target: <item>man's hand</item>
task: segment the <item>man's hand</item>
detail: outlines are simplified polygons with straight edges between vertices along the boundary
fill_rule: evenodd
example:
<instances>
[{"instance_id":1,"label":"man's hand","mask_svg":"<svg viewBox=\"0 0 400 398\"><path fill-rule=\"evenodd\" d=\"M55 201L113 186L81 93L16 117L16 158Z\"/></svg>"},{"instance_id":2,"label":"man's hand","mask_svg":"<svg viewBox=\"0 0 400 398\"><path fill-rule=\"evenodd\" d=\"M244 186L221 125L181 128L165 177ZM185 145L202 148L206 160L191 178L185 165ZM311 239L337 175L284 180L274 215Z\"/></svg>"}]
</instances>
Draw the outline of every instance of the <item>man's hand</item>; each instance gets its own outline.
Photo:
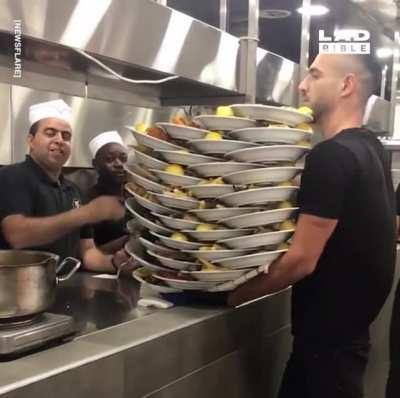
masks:
<instances>
[{"instance_id":1,"label":"man's hand","mask_svg":"<svg viewBox=\"0 0 400 398\"><path fill-rule=\"evenodd\" d=\"M113 259L112 261L114 266L123 274L129 274L135 269L138 267L138 264L128 255L124 249L121 249L114 254Z\"/></svg>"},{"instance_id":2,"label":"man's hand","mask_svg":"<svg viewBox=\"0 0 400 398\"><path fill-rule=\"evenodd\" d=\"M83 207L84 210L88 217L90 223L94 224L102 221L113 220L119 220L123 218L125 214L125 210L116 196L100 196L89 203Z\"/></svg>"}]
</instances>

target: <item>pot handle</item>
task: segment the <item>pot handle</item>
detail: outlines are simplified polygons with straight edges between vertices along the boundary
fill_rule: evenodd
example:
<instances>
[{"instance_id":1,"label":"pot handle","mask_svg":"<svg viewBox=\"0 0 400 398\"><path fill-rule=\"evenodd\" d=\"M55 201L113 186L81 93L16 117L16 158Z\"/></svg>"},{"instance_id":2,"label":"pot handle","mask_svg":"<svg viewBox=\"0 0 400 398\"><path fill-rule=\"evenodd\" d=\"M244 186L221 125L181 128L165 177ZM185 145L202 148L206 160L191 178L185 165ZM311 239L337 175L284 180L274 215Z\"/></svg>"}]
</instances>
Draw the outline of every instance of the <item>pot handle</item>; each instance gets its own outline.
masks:
<instances>
[{"instance_id":1,"label":"pot handle","mask_svg":"<svg viewBox=\"0 0 400 398\"><path fill-rule=\"evenodd\" d=\"M56 269L56 274L58 275L59 273L64 267L68 262L74 262L75 264L73 268L72 268L70 272L63 276L56 276L56 282L62 282L69 279L80 267L81 265L81 261L73 257L66 257Z\"/></svg>"}]
</instances>

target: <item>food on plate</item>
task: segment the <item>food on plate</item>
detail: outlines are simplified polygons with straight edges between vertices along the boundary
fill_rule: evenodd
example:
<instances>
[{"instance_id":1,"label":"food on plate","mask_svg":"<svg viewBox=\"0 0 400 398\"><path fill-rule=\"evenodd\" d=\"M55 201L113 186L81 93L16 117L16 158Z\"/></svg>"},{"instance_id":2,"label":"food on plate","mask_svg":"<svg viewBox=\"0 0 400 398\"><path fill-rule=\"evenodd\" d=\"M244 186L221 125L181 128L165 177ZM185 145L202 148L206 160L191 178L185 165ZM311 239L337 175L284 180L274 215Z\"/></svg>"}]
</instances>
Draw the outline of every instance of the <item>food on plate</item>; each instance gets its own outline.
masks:
<instances>
[{"instance_id":1,"label":"food on plate","mask_svg":"<svg viewBox=\"0 0 400 398\"><path fill-rule=\"evenodd\" d=\"M202 200L200 202L199 200L198 209L205 209L206 207L206 201Z\"/></svg>"},{"instance_id":2,"label":"food on plate","mask_svg":"<svg viewBox=\"0 0 400 398\"><path fill-rule=\"evenodd\" d=\"M228 116L234 116L234 113L231 107L227 106L218 106L216 110L216 115L219 116L227 117Z\"/></svg>"},{"instance_id":3,"label":"food on plate","mask_svg":"<svg viewBox=\"0 0 400 398\"><path fill-rule=\"evenodd\" d=\"M209 231L214 230L217 226L213 224L202 223L196 226L196 231L199 232L205 232Z\"/></svg>"},{"instance_id":4,"label":"food on plate","mask_svg":"<svg viewBox=\"0 0 400 398\"><path fill-rule=\"evenodd\" d=\"M209 140L222 140L223 138L221 133L213 131L209 131L205 136L204 139Z\"/></svg>"},{"instance_id":5,"label":"food on plate","mask_svg":"<svg viewBox=\"0 0 400 398\"><path fill-rule=\"evenodd\" d=\"M309 125L311 124L305 123L299 123L301 124L297 124L294 128L305 131L312 132L313 132L313 128Z\"/></svg>"},{"instance_id":6,"label":"food on plate","mask_svg":"<svg viewBox=\"0 0 400 398\"><path fill-rule=\"evenodd\" d=\"M141 123L136 123L134 127L137 132L144 134L146 134L146 129L151 126L147 125L149 124Z\"/></svg>"},{"instance_id":7,"label":"food on plate","mask_svg":"<svg viewBox=\"0 0 400 398\"><path fill-rule=\"evenodd\" d=\"M295 223L293 221L289 220L286 220L279 224L279 230L285 230L294 229L295 227Z\"/></svg>"},{"instance_id":8,"label":"food on plate","mask_svg":"<svg viewBox=\"0 0 400 398\"><path fill-rule=\"evenodd\" d=\"M276 186L292 186L294 185L292 181L282 181L284 182L277 183Z\"/></svg>"},{"instance_id":9,"label":"food on plate","mask_svg":"<svg viewBox=\"0 0 400 398\"><path fill-rule=\"evenodd\" d=\"M277 248L277 250L285 250L289 249L290 245L286 242L282 242L284 243L279 244Z\"/></svg>"},{"instance_id":10,"label":"food on plate","mask_svg":"<svg viewBox=\"0 0 400 398\"><path fill-rule=\"evenodd\" d=\"M172 197L185 199L191 197L185 192L184 192L177 188L175 188L171 191L164 191L164 194Z\"/></svg>"},{"instance_id":11,"label":"food on plate","mask_svg":"<svg viewBox=\"0 0 400 398\"><path fill-rule=\"evenodd\" d=\"M281 201L277 207L277 209L282 209L289 208L293 207L293 204L291 202L287 201L282 201L282 203Z\"/></svg>"},{"instance_id":12,"label":"food on plate","mask_svg":"<svg viewBox=\"0 0 400 398\"><path fill-rule=\"evenodd\" d=\"M222 178L223 177L216 177L218 178L213 178L205 180L202 181L197 184L199 185L220 185L225 184L225 183Z\"/></svg>"},{"instance_id":13,"label":"food on plate","mask_svg":"<svg viewBox=\"0 0 400 398\"><path fill-rule=\"evenodd\" d=\"M302 114L312 117L313 117L313 110L307 106L301 106L296 110Z\"/></svg>"},{"instance_id":14,"label":"food on plate","mask_svg":"<svg viewBox=\"0 0 400 398\"><path fill-rule=\"evenodd\" d=\"M163 170L166 172L171 173L169 174L180 175L184 175L184 169L181 165L175 164L170 164Z\"/></svg>"},{"instance_id":15,"label":"food on plate","mask_svg":"<svg viewBox=\"0 0 400 398\"><path fill-rule=\"evenodd\" d=\"M217 271L218 269L218 267L214 265L210 262L206 260L200 258L198 259L201 264L201 271L205 271L208 272L213 271Z\"/></svg>"},{"instance_id":16,"label":"food on plate","mask_svg":"<svg viewBox=\"0 0 400 398\"><path fill-rule=\"evenodd\" d=\"M185 213L184 217L183 218L184 220L196 222L200 221L198 219L198 218L188 213Z\"/></svg>"},{"instance_id":17,"label":"food on plate","mask_svg":"<svg viewBox=\"0 0 400 398\"><path fill-rule=\"evenodd\" d=\"M305 140L301 140L297 142L296 141L296 145L303 146L310 148L312 147L310 146L312 146L310 142Z\"/></svg>"},{"instance_id":18,"label":"food on plate","mask_svg":"<svg viewBox=\"0 0 400 398\"><path fill-rule=\"evenodd\" d=\"M218 245L219 244L214 244L212 245L205 245L200 247L199 250L200 251L208 251L221 250L223 249L222 246Z\"/></svg>"},{"instance_id":19,"label":"food on plate","mask_svg":"<svg viewBox=\"0 0 400 398\"><path fill-rule=\"evenodd\" d=\"M170 141L170 137L168 135L164 130L159 127L155 126L150 126L152 127L148 127L145 131L145 135L146 134L149 136L162 140L166 141Z\"/></svg>"},{"instance_id":20,"label":"food on plate","mask_svg":"<svg viewBox=\"0 0 400 398\"><path fill-rule=\"evenodd\" d=\"M187 125L187 120L184 118L179 116L175 116L171 118L170 121L172 123L180 125Z\"/></svg>"},{"instance_id":21,"label":"food on plate","mask_svg":"<svg viewBox=\"0 0 400 398\"><path fill-rule=\"evenodd\" d=\"M178 241L188 241L188 238L183 234L179 232L175 232L169 237L172 239Z\"/></svg>"},{"instance_id":22,"label":"food on plate","mask_svg":"<svg viewBox=\"0 0 400 398\"><path fill-rule=\"evenodd\" d=\"M288 128L290 127L286 124L270 123L272 124L268 124L268 127L273 128Z\"/></svg>"}]
</instances>

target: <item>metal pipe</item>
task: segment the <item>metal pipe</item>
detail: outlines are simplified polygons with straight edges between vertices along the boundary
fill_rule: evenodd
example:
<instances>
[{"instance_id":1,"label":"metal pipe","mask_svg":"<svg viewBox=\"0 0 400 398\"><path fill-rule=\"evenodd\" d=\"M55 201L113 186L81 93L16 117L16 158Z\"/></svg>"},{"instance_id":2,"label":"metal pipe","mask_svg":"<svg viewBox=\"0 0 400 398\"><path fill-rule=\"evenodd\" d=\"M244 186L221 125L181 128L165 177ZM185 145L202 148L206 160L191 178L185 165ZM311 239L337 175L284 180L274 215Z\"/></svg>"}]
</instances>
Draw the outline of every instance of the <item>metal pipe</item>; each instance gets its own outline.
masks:
<instances>
[{"instance_id":1,"label":"metal pipe","mask_svg":"<svg viewBox=\"0 0 400 398\"><path fill-rule=\"evenodd\" d=\"M387 79L387 74L388 66L385 64L381 71L381 81L380 92L380 96L383 100L385 97L385 91Z\"/></svg>"},{"instance_id":2,"label":"metal pipe","mask_svg":"<svg viewBox=\"0 0 400 398\"><path fill-rule=\"evenodd\" d=\"M259 37L259 0L248 0L248 31L247 36L240 38L240 60L239 83L239 88L246 96L246 101L250 103L255 103L256 99L256 78L257 56L257 52Z\"/></svg>"},{"instance_id":3,"label":"metal pipe","mask_svg":"<svg viewBox=\"0 0 400 398\"><path fill-rule=\"evenodd\" d=\"M303 12L302 15L301 40L300 58L299 71L299 81L301 82L305 76L309 63L309 50L310 34L310 30L311 14L308 12ZM304 10L310 9L311 5L311 0L303 0L302 6Z\"/></svg>"},{"instance_id":4,"label":"metal pipe","mask_svg":"<svg viewBox=\"0 0 400 398\"><path fill-rule=\"evenodd\" d=\"M227 31L227 21L228 15L227 16L228 9L227 11L228 5L228 0L220 0L220 11L219 28L223 31Z\"/></svg>"},{"instance_id":5,"label":"metal pipe","mask_svg":"<svg viewBox=\"0 0 400 398\"><path fill-rule=\"evenodd\" d=\"M392 136L394 135L395 119L395 112L397 104L397 100L396 98L398 90L397 88L398 82L398 75L400 71L400 32L395 30L394 37L393 59L392 70L391 95L390 102L389 124L388 127L389 132Z\"/></svg>"}]
</instances>

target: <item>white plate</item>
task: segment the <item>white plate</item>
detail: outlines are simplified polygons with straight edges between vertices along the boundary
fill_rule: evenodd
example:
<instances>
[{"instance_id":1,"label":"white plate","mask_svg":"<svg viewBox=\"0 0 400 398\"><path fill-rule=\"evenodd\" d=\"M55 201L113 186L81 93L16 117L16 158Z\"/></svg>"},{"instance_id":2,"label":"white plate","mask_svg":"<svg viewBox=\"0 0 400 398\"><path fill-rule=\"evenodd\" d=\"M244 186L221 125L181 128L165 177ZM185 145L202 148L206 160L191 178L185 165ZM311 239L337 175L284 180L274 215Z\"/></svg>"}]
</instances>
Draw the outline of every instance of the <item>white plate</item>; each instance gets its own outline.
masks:
<instances>
[{"instance_id":1,"label":"white plate","mask_svg":"<svg viewBox=\"0 0 400 398\"><path fill-rule=\"evenodd\" d=\"M187 143L197 151L201 153L208 154L223 155L229 152L251 147L257 147L257 144L243 141L231 140L224 140L226 139L218 140L208 140L205 139L201 140L192 140Z\"/></svg>"},{"instance_id":2,"label":"white plate","mask_svg":"<svg viewBox=\"0 0 400 398\"><path fill-rule=\"evenodd\" d=\"M210 132L207 130L201 129L199 128L182 125L171 123L167 123L161 122L163 123L156 123L156 125L160 127L169 134L168 135L175 139L186 140L201 139Z\"/></svg>"},{"instance_id":3,"label":"white plate","mask_svg":"<svg viewBox=\"0 0 400 398\"><path fill-rule=\"evenodd\" d=\"M255 126L256 124L255 120L250 119L241 117L229 116L206 115L202 115L194 118L193 120L205 128L209 130L219 130L228 131L243 128Z\"/></svg>"},{"instance_id":4,"label":"white plate","mask_svg":"<svg viewBox=\"0 0 400 398\"><path fill-rule=\"evenodd\" d=\"M171 256L175 256L179 254L179 252L175 250L169 248L150 241L142 237L138 237L140 242L145 248L158 253L165 255Z\"/></svg>"},{"instance_id":5,"label":"white plate","mask_svg":"<svg viewBox=\"0 0 400 398\"><path fill-rule=\"evenodd\" d=\"M287 241L293 233L295 229L280 231L255 234L250 236L245 236L238 238L234 238L226 239L218 241L218 244L222 244L230 248L235 249L252 249L257 247L273 245L278 245L282 243Z\"/></svg>"},{"instance_id":6,"label":"white plate","mask_svg":"<svg viewBox=\"0 0 400 398\"><path fill-rule=\"evenodd\" d=\"M201 184L199 185L195 185L185 186L185 189L191 192L195 197L200 199L211 198L215 198L221 196L225 194L234 192L234 188L233 185L225 184Z\"/></svg>"},{"instance_id":7,"label":"white plate","mask_svg":"<svg viewBox=\"0 0 400 398\"><path fill-rule=\"evenodd\" d=\"M140 151L136 149L134 149L135 153L135 156L138 163L150 169L164 170L168 165L169 164L165 162L155 158Z\"/></svg>"},{"instance_id":8,"label":"white plate","mask_svg":"<svg viewBox=\"0 0 400 398\"><path fill-rule=\"evenodd\" d=\"M188 281L179 279L169 278L165 277L155 274L154 277L161 280L165 283L174 288L184 290L207 290L215 286L216 286L217 282L201 281L196 280L192 281Z\"/></svg>"},{"instance_id":9,"label":"white plate","mask_svg":"<svg viewBox=\"0 0 400 398\"><path fill-rule=\"evenodd\" d=\"M157 263L150 262L145 259L134 250L136 249L132 246L130 241L129 241L125 244L124 248L125 250L139 265L152 271L172 272L176 272L174 270L166 268L163 266L155 264Z\"/></svg>"},{"instance_id":10,"label":"white plate","mask_svg":"<svg viewBox=\"0 0 400 398\"><path fill-rule=\"evenodd\" d=\"M209 222L219 221L220 219L251 213L255 211L260 211L265 209L261 207L244 207L238 208L220 207L222 208L208 209L190 210L189 213L195 216L204 221Z\"/></svg>"},{"instance_id":11,"label":"white plate","mask_svg":"<svg viewBox=\"0 0 400 398\"><path fill-rule=\"evenodd\" d=\"M154 257L162 264L167 267L178 270L196 270L200 268L200 264L193 261L193 262L179 260L169 257L161 255L151 251L152 250L148 250L148 254Z\"/></svg>"},{"instance_id":12,"label":"white plate","mask_svg":"<svg viewBox=\"0 0 400 398\"><path fill-rule=\"evenodd\" d=\"M140 268L135 270L132 273L133 278L139 282L140 283L147 286L151 289L159 293L173 293L182 292L181 290L173 288L169 286L166 286L154 284L149 282L142 278L141 274L140 273Z\"/></svg>"},{"instance_id":13,"label":"white plate","mask_svg":"<svg viewBox=\"0 0 400 398\"><path fill-rule=\"evenodd\" d=\"M202 271L198 271L186 272L200 281L218 282L220 283L229 281L234 280L242 276L242 275L249 270L218 270Z\"/></svg>"},{"instance_id":14,"label":"white plate","mask_svg":"<svg viewBox=\"0 0 400 398\"><path fill-rule=\"evenodd\" d=\"M143 145L152 149L157 150L181 150L186 148L170 143L170 142L153 137L147 134L140 133L133 128L129 126L124 126L132 132L138 144Z\"/></svg>"},{"instance_id":15,"label":"white plate","mask_svg":"<svg viewBox=\"0 0 400 398\"><path fill-rule=\"evenodd\" d=\"M194 229L201 223L195 221L187 220L183 218L176 218L163 215L155 213L153 213L154 215L155 216L159 218L167 227L177 230L185 229L186 230Z\"/></svg>"},{"instance_id":16,"label":"white plate","mask_svg":"<svg viewBox=\"0 0 400 398\"><path fill-rule=\"evenodd\" d=\"M241 237L250 234L255 230L249 229L213 229L215 230L205 231L184 230L180 231L185 234L190 236L199 241L212 241L236 237Z\"/></svg>"},{"instance_id":17,"label":"white plate","mask_svg":"<svg viewBox=\"0 0 400 398\"><path fill-rule=\"evenodd\" d=\"M278 250L276 251L263 252L236 257L226 258L216 261L219 265L228 268L235 269L247 267L257 267L264 266L271 263L275 260L282 254L288 250Z\"/></svg>"},{"instance_id":18,"label":"white plate","mask_svg":"<svg viewBox=\"0 0 400 398\"><path fill-rule=\"evenodd\" d=\"M310 148L304 146L290 145L271 145L269 146L261 146L254 148L250 148L242 149L230 152L225 155L237 161L250 162L294 162L296 161L310 150Z\"/></svg>"},{"instance_id":19,"label":"white plate","mask_svg":"<svg viewBox=\"0 0 400 398\"><path fill-rule=\"evenodd\" d=\"M258 143L275 143L294 144L301 140L310 140L313 134L313 133L308 131L297 129L281 127L274 127L256 127L252 128L235 130L230 133L230 136L236 139L246 141Z\"/></svg>"},{"instance_id":20,"label":"white plate","mask_svg":"<svg viewBox=\"0 0 400 398\"><path fill-rule=\"evenodd\" d=\"M220 220L220 223L224 224L232 228L248 228L261 226L265 226L270 224L282 222L286 220L291 218L294 212L300 208L296 207L289 207L291 208L278 209L262 211L258 212L231 217Z\"/></svg>"},{"instance_id":21,"label":"white plate","mask_svg":"<svg viewBox=\"0 0 400 398\"><path fill-rule=\"evenodd\" d=\"M251 163L231 162L213 162L209 163L202 163L194 165L188 167L189 170L197 174L202 177L219 177L226 174L257 168L262 166L255 164Z\"/></svg>"},{"instance_id":22,"label":"white plate","mask_svg":"<svg viewBox=\"0 0 400 398\"><path fill-rule=\"evenodd\" d=\"M283 107L279 107L259 104L235 104L230 106L234 113L238 116L242 116L247 117L258 120L264 120L271 121L284 124L292 125L296 125L302 123L309 123L313 121L312 117L303 114L294 109L288 109Z\"/></svg>"},{"instance_id":23,"label":"white plate","mask_svg":"<svg viewBox=\"0 0 400 398\"><path fill-rule=\"evenodd\" d=\"M144 189L149 190L155 192L162 193L169 188L165 186L157 183L157 182L152 181L136 173L128 166L123 168L129 173L129 174L132 178L136 184L144 188Z\"/></svg>"},{"instance_id":24,"label":"white plate","mask_svg":"<svg viewBox=\"0 0 400 398\"><path fill-rule=\"evenodd\" d=\"M140 205L149 210L152 211L162 214L175 214L180 213L176 210L174 210L156 203L150 200L139 195L130 189L125 184L125 189L131 194Z\"/></svg>"},{"instance_id":25,"label":"white plate","mask_svg":"<svg viewBox=\"0 0 400 398\"><path fill-rule=\"evenodd\" d=\"M188 166L206 162L216 161L217 159L212 157L193 153L188 152L172 151L156 151L159 153L169 162L174 164L178 164Z\"/></svg>"},{"instance_id":26,"label":"white plate","mask_svg":"<svg viewBox=\"0 0 400 398\"><path fill-rule=\"evenodd\" d=\"M288 186L282 187L269 187L245 190L229 194L224 195L218 198L218 200L229 206L238 206L256 204L263 204L269 202L276 202L289 200L292 196L298 189L298 187Z\"/></svg>"},{"instance_id":27,"label":"white plate","mask_svg":"<svg viewBox=\"0 0 400 398\"><path fill-rule=\"evenodd\" d=\"M161 194L155 193L153 194L161 204L166 206L185 210L198 208L200 202L198 200L190 198L191 197L183 198L177 197L167 194Z\"/></svg>"},{"instance_id":28,"label":"white plate","mask_svg":"<svg viewBox=\"0 0 400 398\"><path fill-rule=\"evenodd\" d=\"M219 250L183 250L183 252L191 255L196 258L200 258L207 261L215 261L220 259L238 256L244 255L250 252L248 251L250 250L236 250L226 249L223 249Z\"/></svg>"},{"instance_id":29,"label":"white plate","mask_svg":"<svg viewBox=\"0 0 400 398\"><path fill-rule=\"evenodd\" d=\"M162 243L171 248L179 250L193 250L198 248L202 246L204 244L196 242L186 241L175 240L170 238L151 231L150 233L158 238Z\"/></svg>"},{"instance_id":30,"label":"white plate","mask_svg":"<svg viewBox=\"0 0 400 398\"><path fill-rule=\"evenodd\" d=\"M146 216L140 214L137 210L137 205L135 199L131 198L129 198L125 201L125 205L127 209L131 212L141 225L142 225L152 231L164 234L170 235L174 231L170 229L162 225L159 225L154 222L150 219L150 215Z\"/></svg>"},{"instance_id":31,"label":"white plate","mask_svg":"<svg viewBox=\"0 0 400 398\"><path fill-rule=\"evenodd\" d=\"M195 185L203 181L202 179L195 177L183 175L178 175L163 171L151 169L150 171L159 177L163 182L172 186L180 187L188 185Z\"/></svg>"},{"instance_id":32,"label":"white plate","mask_svg":"<svg viewBox=\"0 0 400 398\"><path fill-rule=\"evenodd\" d=\"M223 179L231 184L240 185L276 183L278 183L291 180L304 169L297 167L265 167L256 169L241 171L229 174L223 175Z\"/></svg>"}]
</instances>

